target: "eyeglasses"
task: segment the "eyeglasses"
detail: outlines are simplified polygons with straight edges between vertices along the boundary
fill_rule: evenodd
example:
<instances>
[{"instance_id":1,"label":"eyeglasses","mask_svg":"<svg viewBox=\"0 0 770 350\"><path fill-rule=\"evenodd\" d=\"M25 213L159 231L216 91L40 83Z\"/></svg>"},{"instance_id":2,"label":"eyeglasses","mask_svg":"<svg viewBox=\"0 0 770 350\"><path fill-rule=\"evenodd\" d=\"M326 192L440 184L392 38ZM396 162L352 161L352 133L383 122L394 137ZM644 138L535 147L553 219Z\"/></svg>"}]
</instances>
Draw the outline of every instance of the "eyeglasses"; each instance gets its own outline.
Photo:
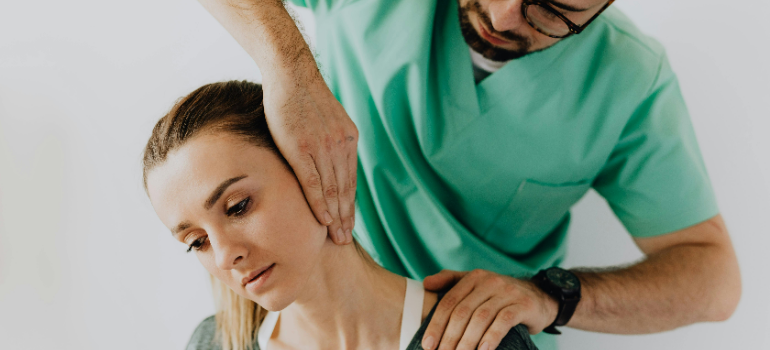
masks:
<instances>
[{"instance_id":1,"label":"eyeglasses","mask_svg":"<svg viewBox=\"0 0 770 350\"><path fill-rule=\"evenodd\" d=\"M616 0L610 0L592 17L587 22L582 25L577 25L546 1L538 0L523 0L521 9L524 17L533 28L544 35L554 38L563 38L573 34L579 34L606 9Z\"/></svg>"}]
</instances>

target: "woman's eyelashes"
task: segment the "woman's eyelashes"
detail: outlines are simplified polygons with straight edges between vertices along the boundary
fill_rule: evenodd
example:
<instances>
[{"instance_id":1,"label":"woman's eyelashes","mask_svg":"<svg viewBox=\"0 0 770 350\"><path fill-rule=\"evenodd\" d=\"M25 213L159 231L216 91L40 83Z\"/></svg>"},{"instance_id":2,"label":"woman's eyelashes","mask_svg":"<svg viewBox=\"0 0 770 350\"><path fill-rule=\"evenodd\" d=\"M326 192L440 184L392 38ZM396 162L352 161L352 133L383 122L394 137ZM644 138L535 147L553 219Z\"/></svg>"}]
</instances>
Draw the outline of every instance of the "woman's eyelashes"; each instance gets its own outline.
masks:
<instances>
[{"instance_id":1,"label":"woman's eyelashes","mask_svg":"<svg viewBox=\"0 0 770 350\"><path fill-rule=\"evenodd\" d=\"M229 217L239 217L245 214L248 210L250 206L251 202L251 198L246 198L226 210L225 214ZM198 251L202 249L207 240L207 236L203 236L196 239L188 245L187 253L188 253L194 250Z\"/></svg>"},{"instance_id":2,"label":"woman's eyelashes","mask_svg":"<svg viewBox=\"0 0 770 350\"><path fill-rule=\"evenodd\" d=\"M188 247L187 251L188 253L193 250L193 249L197 251L201 249L203 245L206 241L207 240L207 236L203 236L199 238L198 238L191 243Z\"/></svg>"},{"instance_id":3,"label":"woman's eyelashes","mask_svg":"<svg viewBox=\"0 0 770 350\"><path fill-rule=\"evenodd\" d=\"M234 216L238 217L241 216L246 213L251 202L251 198L246 198L226 210L226 215L229 216Z\"/></svg>"}]
</instances>

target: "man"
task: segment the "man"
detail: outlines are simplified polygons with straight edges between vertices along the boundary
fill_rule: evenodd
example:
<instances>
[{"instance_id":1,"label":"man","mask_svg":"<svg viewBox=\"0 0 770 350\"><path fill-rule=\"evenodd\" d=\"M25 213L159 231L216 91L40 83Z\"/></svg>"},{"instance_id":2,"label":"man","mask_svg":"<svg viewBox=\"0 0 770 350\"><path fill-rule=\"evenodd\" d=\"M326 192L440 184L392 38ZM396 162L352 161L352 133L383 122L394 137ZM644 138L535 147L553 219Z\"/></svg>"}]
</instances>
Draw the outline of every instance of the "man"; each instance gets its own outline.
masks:
<instances>
[{"instance_id":1,"label":"man","mask_svg":"<svg viewBox=\"0 0 770 350\"><path fill-rule=\"evenodd\" d=\"M419 279L449 269L424 280L426 288L435 290L454 285L440 304L422 342L424 349L494 349L510 328L520 323L526 325L540 349L555 349L554 329L563 325L586 330L622 334L660 332L696 322L725 320L733 313L741 294L740 276L729 236L718 210L678 85L660 45L639 32L608 0L420 0L293 0L314 11L317 24L319 61L328 77L324 81L308 48L281 2L274 0L200 0L256 61L262 72L268 121L279 148L297 173L311 207L337 244L350 242L355 210L357 238L382 265L395 272ZM564 256L570 208L591 186L605 198L647 258L626 267L568 271L555 268Z\"/></svg>"}]
</instances>

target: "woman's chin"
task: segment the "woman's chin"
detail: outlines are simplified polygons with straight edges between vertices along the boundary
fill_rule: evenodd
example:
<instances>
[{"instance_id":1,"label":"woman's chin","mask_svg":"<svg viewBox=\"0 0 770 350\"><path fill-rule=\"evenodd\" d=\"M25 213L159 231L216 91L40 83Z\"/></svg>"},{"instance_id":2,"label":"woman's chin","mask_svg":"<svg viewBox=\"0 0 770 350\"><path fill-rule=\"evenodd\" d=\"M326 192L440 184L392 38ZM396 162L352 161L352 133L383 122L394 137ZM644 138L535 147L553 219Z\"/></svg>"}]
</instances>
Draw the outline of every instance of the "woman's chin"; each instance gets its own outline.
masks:
<instances>
[{"instance_id":1,"label":"woman's chin","mask_svg":"<svg viewBox=\"0 0 770 350\"><path fill-rule=\"evenodd\" d=\"M278 280L280 279L273 278L271 282L258 290L251 290L247 287L244 291L247 298L253 301L262 307L270 311L278 311L282 310L296 300L298 292L297 288L294 288L293 283L284 279Z\"/></svg>"},{"instance_id":2,"label":"woman's chin","mask_svg":"<svg viewBox=\"0 0 770 350\"><path fill-rule=\"evenodd\" d=\"M262 295L257 297L253 296L249 298L263 308L269 311L280 311L284 309L290 305L294 300L294 298L286 298L286 295ZM271 292L266 294L272 294Z\"/></svg>"}]
</instances>

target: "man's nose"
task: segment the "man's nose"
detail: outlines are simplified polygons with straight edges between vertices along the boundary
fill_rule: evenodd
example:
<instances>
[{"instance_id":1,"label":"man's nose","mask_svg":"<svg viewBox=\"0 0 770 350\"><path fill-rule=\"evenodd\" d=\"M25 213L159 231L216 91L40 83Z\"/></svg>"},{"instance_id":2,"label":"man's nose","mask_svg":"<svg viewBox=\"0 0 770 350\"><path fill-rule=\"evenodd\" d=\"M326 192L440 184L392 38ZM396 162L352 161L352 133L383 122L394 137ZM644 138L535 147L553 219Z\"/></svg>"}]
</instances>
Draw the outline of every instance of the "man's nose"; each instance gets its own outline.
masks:
<instances>
[{"instance_id":1,"label":"man's nose","mask_svg":"<svg viewBox=\"0 0 770 350\"><path fill-rule=\"evenodd\" d=\"M210 233L209 237L215 256L215 263L218 268L224 270L229 270L237 267L241 262L245 260L248 254L248 249L245 244L238 239L237 234L219 231L219 232Z\"/></svg>"},{"instance_id":2,"label":"man's nose","mask_svg":"<svg viewBox=\"0 0 770 350\"><path fill-rule=\"evenodd\" d=\"M492 1L488 8L488 13L494 30L499 32L514 31L523 25L527 25L526 21L521 12L522 0L509 0L505 1Z\"/></svg>"}]
</instances>

